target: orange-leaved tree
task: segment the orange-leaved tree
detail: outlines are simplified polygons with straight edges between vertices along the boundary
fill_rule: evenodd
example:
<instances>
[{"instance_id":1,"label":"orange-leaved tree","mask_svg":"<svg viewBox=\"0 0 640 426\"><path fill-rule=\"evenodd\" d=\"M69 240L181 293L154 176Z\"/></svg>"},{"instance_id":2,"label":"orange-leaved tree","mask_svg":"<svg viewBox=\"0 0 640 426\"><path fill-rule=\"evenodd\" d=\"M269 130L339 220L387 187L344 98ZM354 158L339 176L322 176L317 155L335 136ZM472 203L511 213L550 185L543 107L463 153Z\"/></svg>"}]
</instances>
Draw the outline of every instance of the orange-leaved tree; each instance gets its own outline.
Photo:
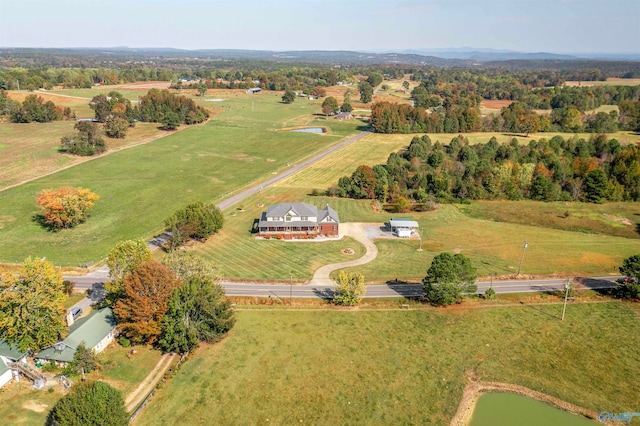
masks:
<instances>
[{"instance_id":1,"label":"orange-leaved tree","mask_svg":"<svg viewBox=\"0 0 640 426\"><path fill-rule=\"evenodd\" d=\"M50 228L57 229L70 228L86 220L87 216L87 211L93 207L99 196L88 189L72 187L62 187L55 189L47 189L43 190L38 194L37 203L42 210L42 216L44 224Z\"/></svg>"},{"instance_id":2,"label":"orange-leaved tree","mask_svg":"<svg viewBox=\"0 0 640 426\"><path fill-rule=\"evenodd\" d=\"M120 331L134 343L154 343L159 337L161 333L161 322L168 308L168 303L174 289L181 285L181 281L172 270L156 261L152 260L139 265L129 274L124 277L124 286L125 296L116 302L114 309Z\"/></svg>"}]
</instances>

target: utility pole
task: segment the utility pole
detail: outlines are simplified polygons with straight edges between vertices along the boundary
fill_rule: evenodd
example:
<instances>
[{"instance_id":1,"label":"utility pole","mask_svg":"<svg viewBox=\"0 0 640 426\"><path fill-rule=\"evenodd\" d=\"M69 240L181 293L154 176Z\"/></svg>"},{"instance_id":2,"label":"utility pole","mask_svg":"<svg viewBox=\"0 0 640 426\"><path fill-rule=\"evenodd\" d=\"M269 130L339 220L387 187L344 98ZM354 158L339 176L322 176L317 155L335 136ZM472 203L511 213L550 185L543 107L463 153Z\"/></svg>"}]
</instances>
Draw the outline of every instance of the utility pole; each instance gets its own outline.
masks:
<instances>
[{"instance_id":1,"label":"utility pole","mask_svg":"<svg viewBox=\"0 0 640 426\"><path fill-rule=\"evenodd\" d=\"M518 277L520 274L522 264L526 249L527 249L528 245L528 241L526 240L525 239L523 249L519 266L517 274Z\"/></svg>"},{"instance_id":2,"label":"utility pole","mask_svg":"<svg viewBox=\"0 0 640 426\"><path fill-rule=\"evenodd\" d=\"M562 319L560 320L564 320L566 307L568 295L568 292L570 288L570 281L569 278L565 284L565 296L563 310L562 315Z\"/></svg>"},{"instance_id":3,"label":"utility pole","mask_svg":"<svg viewBox=\"0 0 640 426\"><path fill-rule=\"evenodd\" d=\"M490 287L492 290L493 276L493 271L490 271Z\"/></svg>"},{"instance_id":4,"label":"utility pole","mask_svg":"<svg viewBox=\"0 0 640 426\"><path fill-rule=\"evenodd\" d=\"M423 231L422 228L421 228L418 234L420 241L420 245L418 251L423 251L422 246L422 235Z\"/></svg>"},{"instance_id":5,"label":"utility pole","mask_svg":"<svg viewBox=\"0 0 640 426\"><path fill-rule=\"evenodd\" d=\"M292 283L293 279L292 278L292 274L290 274L290 306L292 306Z\"/></svg>"}]
</instances>

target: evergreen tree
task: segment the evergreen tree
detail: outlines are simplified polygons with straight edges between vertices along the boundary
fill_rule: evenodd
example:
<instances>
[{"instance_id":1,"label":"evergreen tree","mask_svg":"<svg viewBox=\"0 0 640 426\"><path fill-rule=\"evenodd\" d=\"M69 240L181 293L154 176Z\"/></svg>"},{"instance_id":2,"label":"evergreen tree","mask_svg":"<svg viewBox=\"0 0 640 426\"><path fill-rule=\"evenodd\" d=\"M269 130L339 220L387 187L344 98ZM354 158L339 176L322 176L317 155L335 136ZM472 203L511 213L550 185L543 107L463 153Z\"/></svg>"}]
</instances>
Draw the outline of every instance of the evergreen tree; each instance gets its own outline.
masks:
<instances>
[{"instance_id":1,"label":"evergreen tree","mask_svg":"<svg viewBox=\"0 0 640 426\"><path fill-rule=\"evenodd\" d=\"M121 392L103 381L81 383L73 387L70 392L58 401L50 411L46 422L47 426L82 426L89 425L112 426L126 426L129 420Z\"/></svg>"}]
</instances>

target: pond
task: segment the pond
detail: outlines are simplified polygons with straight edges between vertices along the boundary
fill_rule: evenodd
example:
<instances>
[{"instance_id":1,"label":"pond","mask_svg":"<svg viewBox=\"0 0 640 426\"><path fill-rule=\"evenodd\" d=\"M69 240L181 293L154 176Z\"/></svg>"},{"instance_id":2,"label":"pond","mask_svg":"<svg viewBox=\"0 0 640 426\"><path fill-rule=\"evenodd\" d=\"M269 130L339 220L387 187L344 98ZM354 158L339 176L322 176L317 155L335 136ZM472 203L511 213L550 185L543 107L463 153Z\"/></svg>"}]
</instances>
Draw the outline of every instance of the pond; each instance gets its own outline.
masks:
<instances>
[{"instance_id":1,"label":"pond","mask_svg":"<svg viewBox=\"0 0 640 426\"><path fill-rule=\"evenodd\" d=\"M509 393L488 393L482 395L478 400L470 425L475 426L513 425L524 426L552 425L575 426L593 426L601 423L562 410L540 401L520 395Z\"/></svg>"},{"instance_id":2,"label":"pond","mask_svg":"<svg viewBox=\"0 0 640 426\"><path fill-rule=\"evenodd\" d=\"M306 128L298 129L291 130L291 132L295 132L312 133L324 133L324 129L319 127L314 127L310 128Z\"/></svg>"}]
</instances>

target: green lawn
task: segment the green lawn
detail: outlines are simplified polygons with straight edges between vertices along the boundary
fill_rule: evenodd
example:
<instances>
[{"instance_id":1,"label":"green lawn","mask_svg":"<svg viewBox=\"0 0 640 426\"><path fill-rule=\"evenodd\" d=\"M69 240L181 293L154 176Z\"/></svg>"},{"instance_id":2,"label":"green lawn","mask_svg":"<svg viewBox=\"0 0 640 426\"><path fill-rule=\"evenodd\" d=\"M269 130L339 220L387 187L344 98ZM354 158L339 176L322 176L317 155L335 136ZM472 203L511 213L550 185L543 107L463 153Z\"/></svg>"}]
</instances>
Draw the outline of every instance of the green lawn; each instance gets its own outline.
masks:
<instances>
[{"instance_id":1,"label":"green lawn","mask_svg":"<svg viewBox=\"0 0 640 426\"><path fill-rule=\"evenodd\" d=\"M222 343L202 346L168 384L154 396L137 421L141 425L174 424L308 424L321 425L354 424L447 424L456 411L465 383L465 372L475 370L481 380L509 382L526 386L597 411L623 412L633 410L640 398L640 389L634 379L640 369L637 347L640 343L639 305L612 303L569 305L565 321L559 321L562 305L504 307L483 309L431 309L420 311L240 311L236 326Z\"/></svg>"},{"instance_id":2,"label":"green lawn","mask_svg":"<svg viewBox=\"0 0 640 426\"><path fill-rule=\"evenodd\" d=\"M225 111L204 125L190 127L151 143L114 153L98 160L94 160L0 193L0 227L4 236L0 243L0 260L6 262L20 262L28 256L45 256L58 265L69 266L90 263L103 258L118 241L138 237L148 238L162 229L164 219L189 202L218 200L249 183L264 179L294 163L339 141L346 135L357 133L358 122L327 121L325 125L336 131L323 136L279 131L293 118L313 124L314 120L310 114L317 107L307 103L281 104L278 97L245 95L222 103ZM40 190L65 185L88 187L101 197L86 222L74 229L53 233L43 230L32 219L38 212L34 199Z\"/></svg>"}]
</instances>

